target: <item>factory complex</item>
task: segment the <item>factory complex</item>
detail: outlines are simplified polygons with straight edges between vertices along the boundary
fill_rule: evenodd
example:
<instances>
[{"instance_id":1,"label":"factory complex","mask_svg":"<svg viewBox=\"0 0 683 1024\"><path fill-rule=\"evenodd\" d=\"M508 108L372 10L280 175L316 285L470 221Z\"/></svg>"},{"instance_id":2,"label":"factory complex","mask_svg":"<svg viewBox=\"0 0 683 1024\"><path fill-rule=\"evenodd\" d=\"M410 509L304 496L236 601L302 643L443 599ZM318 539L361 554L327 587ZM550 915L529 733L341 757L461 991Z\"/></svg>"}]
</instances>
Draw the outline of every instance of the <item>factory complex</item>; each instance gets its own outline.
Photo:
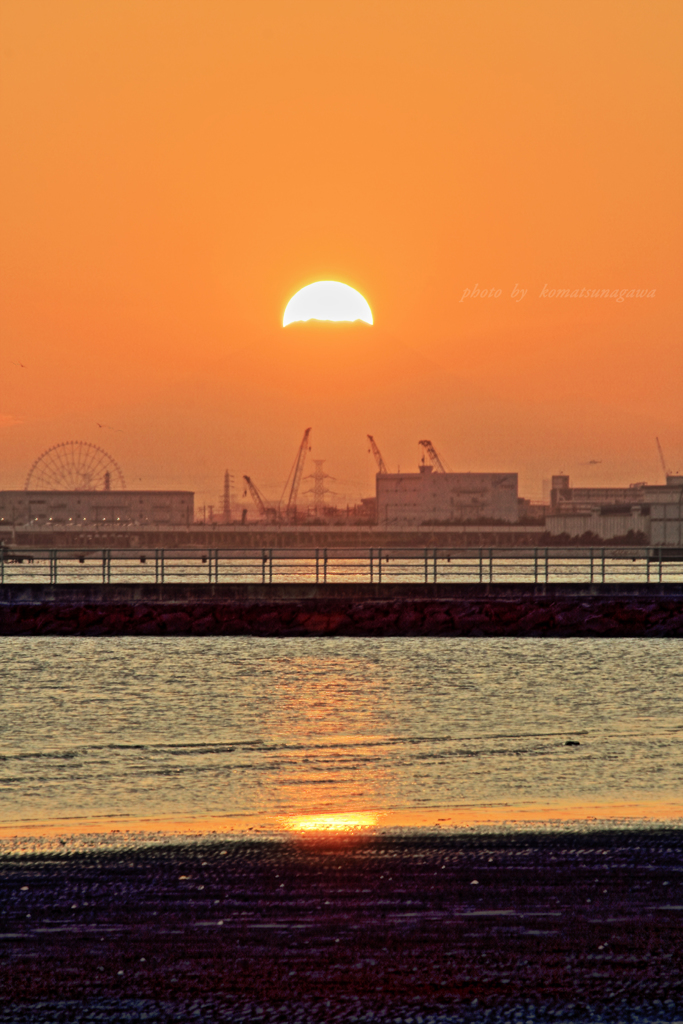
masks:
<instances>
[{"instance_id":1,"label":"factory complex","mask_svg":"<svg viewBox=\"0 0 683 1024\"><path fill-rule=\"evenodd\" d=\"M569 476L561 475L552 477L551 500L548 512L545 517L546 526L555 535L566 535L573 538L592 535L607 541L632 535L643 537L653 546L681 546L683 542L683 476L668 474L664 485L633 484L627 488L571 488Z\"/></svg>"},{"instance_id":2,"label":"factory complex","mask_svg":"<svg viewBox=\"0 0 683 1024\"><path fill-rule=\"evenodd\" d=\"M498 524L519 522L518 482L517 473L435 473L431 465L420 465L418 473L377 474L376 481L377 523L385 527L396 526L411 526L485 522Z\"/></svg>"},{"instance_id":3,"label":"factory complex","mask_svg":"<svg viewBox=\"0 0 683 1024\"><path fill-rule=\"evenodd\" d=\"M244 476L246 504L233 501L230 473L225 473L221 506L203 508L198 516L192 491L128 490L119 466L105 451L85 442L67 442L49 449L31 466L24 490L0 490L0 537L28 532L94 533L105 531L222 531L221 544L230 544L228 537L255 531L294 534L325 532L327 538L360 531L365 535L409 535L451 536L479 537L479 543L522 543L528 533L527 543L581 542L587 544L605 542L673 547L683 546L683 476L668 472L660 449L665 484L638 483L618 488L572 487L569 475L552 476L548 502L533 502L519 496L517 472L449 472L430 441L419 441L421 459L414 472L389 472L375 441L367 436L377 464L375 494L344 510L327 504L323 460L314 460L315 472L304 478L304 468L310 445L310 427L305 433L279 503L267 500L250 477ZM313 501L303 505L299 496L302 479L313 479Z\"/></svg>"},{"instance_id":4,"label":"factory complex","mask_svg":"<svg viewBox=\"0 0 683 1024\"><path fill-rule=\"evenodd\" d=\"M47 526L89 527L96 524L130 526L190 526L194 521L194 495L192 491L84 490L9 490L0 492L0 524Z\"/></svg>"}]
</instances>

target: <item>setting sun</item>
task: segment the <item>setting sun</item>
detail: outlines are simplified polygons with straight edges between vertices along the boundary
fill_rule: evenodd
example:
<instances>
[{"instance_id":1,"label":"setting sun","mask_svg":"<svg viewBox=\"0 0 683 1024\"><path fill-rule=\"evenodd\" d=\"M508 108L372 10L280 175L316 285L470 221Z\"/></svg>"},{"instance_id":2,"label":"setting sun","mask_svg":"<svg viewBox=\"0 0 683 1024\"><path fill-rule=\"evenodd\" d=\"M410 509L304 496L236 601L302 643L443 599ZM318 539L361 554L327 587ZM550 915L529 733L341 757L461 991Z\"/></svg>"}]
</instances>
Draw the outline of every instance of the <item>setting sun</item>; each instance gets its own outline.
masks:
<instances>
[{"instance_id":1,"label":"setting sun","mask_svg":"<svg viewBox=\"0 0 683 1024\"><path fill-rule=\"evenodd\" d=\"M298 321L318 320L337 321L355 321L360 320L372 325L373 319L371 310L366 300L357 290L343 283L332 281L319 281L304 287L292 297L286 307L283 319L283 326Z\"/></svg>"}]
</instances>

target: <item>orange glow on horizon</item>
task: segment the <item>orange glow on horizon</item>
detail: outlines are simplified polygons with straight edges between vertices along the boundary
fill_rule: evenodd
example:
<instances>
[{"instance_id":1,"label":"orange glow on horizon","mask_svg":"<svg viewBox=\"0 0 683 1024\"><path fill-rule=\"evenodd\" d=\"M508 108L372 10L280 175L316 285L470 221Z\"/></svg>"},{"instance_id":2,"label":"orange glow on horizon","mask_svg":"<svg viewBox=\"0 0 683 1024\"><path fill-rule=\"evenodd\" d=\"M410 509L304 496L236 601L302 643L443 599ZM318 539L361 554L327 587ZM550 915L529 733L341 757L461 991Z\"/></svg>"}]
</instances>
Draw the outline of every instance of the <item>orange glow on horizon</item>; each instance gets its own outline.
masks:
<instances>
[{"instance_id":1,"label":"orange glow on horizon","mask_svg":"<svg viewBox=\"0 0 683 1024\"><path fill-rule=\"evenodd\" d=\"M61 0L57 4L3 0L0 111L0 433L3 488L20 488L35 457L65 437L100 444L119 462L130 487L194 489L197 506L220 503L224 471L252 477L267 496L280 494L304 426L313 426L314 457L324 458L341 507L374 493L374 466L364 438L375 435L388 465L417 469L417 439L429 436L456 471L519 471L520 494L540 500L543 480L564 469L577 487L661 480L655 435L675 469L683 462L682 372L683 68L679 53L683 6L673 0L575 0L570 6L539 0L491 0L487 4L380 0L259 0L259 4L182 0L161 4L131 0ZM313 281L346 281L366 298L376 324L308 321L281 328L289 299Z\"/></svg>"},{"instance_id":2,"label":"orange glow on horizon","mask_svg":"<svg viewBox=\"0 0 683 1024\"><path fill-rule=\"evenodd\" d=\"M395 810L388 809L359 812L338 811L320 814L304 813L285 815L179 815L171 817L99 816L41 821L0 822L0 842L21 838L49 839L62 836L96 836L113 839L131 834L155 836L184 835L198 837L253 837L277 834L353 833L371 830L414 829L438 830L532 828L562 825L574 827L622 825L628 823L680 825L683 820L683 802L677 799L635 800L628 801L577 802L570 800L560 802Z\"/></svg>"},{"instance_id":3,"label":"orange glow on horizon","mask_svg":"<svg viewBox=\"0 0 683 1024\"><path fill-rule=\"evenodd\" d=\"M373 827L377 825L380 819L380 814L375 812L335 812L324 814L307 814L294 816L283 819L283 825L288 831L303 832L353 832Z\"/></svg>"}]
</instances>

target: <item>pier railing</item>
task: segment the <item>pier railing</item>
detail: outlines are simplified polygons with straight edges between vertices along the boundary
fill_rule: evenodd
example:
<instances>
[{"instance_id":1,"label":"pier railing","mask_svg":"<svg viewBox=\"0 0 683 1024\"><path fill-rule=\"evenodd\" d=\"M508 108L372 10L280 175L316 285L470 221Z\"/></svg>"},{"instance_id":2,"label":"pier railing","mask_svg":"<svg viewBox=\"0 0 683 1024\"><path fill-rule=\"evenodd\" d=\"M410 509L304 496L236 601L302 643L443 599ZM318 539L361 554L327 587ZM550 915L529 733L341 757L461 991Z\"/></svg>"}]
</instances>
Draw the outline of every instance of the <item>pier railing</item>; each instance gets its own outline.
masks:
<instances>
[{"instance_id":1,"label":"pier railing","mask_svg":"<svg viewBox=\"0 0 683 1024\"><path fill-rule=\"evenodd\" d=\"M0 549L0 584L21 583L127 583L346 583L608 583L683 582L683 550L667 548L475 548L317 549L88 549Z\"/></svg>"}]
</instances>

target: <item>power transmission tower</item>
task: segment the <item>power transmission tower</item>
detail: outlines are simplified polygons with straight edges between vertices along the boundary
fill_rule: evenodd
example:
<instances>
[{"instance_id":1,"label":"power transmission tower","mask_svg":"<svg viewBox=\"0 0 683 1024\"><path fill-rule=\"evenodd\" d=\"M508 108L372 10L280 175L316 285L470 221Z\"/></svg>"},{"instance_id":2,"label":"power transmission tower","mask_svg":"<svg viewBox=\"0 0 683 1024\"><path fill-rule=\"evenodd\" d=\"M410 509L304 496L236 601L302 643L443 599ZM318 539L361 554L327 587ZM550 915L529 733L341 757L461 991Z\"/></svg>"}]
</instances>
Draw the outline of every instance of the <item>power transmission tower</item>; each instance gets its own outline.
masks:
<instances>
[{"instance_id":1,"label":"power transmission tower","mask_svg":"<svg viewBox=\"0 0 683 1024\"><path fill-rule=\"evenodd\" d=\"M305 493L312 493L314 497L314 514L316 519L323 518L325 507L325 493L331 493L325 486L325 479L334 479L328 474L324 472L323 465L325 460L319 459L314 459L315 471L305 478L314 480L314 487Z\"/></svg>"}]
</instances>

